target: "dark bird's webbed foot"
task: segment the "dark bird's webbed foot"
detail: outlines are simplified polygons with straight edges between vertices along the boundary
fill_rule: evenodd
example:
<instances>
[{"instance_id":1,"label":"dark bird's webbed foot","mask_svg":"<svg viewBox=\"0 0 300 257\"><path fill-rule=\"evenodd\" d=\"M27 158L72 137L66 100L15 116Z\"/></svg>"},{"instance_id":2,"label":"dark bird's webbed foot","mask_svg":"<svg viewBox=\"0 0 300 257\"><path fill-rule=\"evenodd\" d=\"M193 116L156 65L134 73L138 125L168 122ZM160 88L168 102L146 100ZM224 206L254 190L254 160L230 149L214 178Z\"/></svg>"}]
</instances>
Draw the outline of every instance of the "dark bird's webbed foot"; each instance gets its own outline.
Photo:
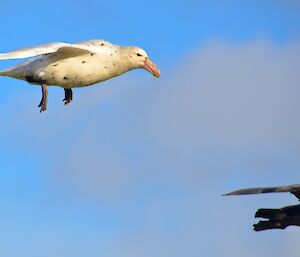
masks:
<instances>
[{"instance_id":1,"label":"dark bird's webbed foot","mask_svg":"<svg viewBox=\"0 0 300 257\"><path fill-rule=\"evenodd\" d=\"M72 89L65 89L67 88L64 89L65 93L65 98L63 100L65 105L69 104L73 99L73 94Z\"/></svg>"},{"instance_id":2,"label":"dark bird's webbed foot","mask_svg":"<svg viewBox=\"0 0 300 257\"><path fill-rule=\"evenodd\" d=\"M263 218L267 220L261 220L256 224L254 225L254 229L255 231L259 231L273 229L284 229L289 226L293 225L296 226L300 226L300 205L296 205L292 206L289 206L278 209L258 209L255 215L256 218Z\"/></svg>"},{"instance_id":3,"label":"dark bird's webbed foot","mask_svg":"<svg viewBox=\"0 0 300 257\"><path fill-rule=\"evenodd\" d=\"M37 106L40 108L40 112L42 112L46 110L47 109L48 97L48 91L46 85L47 84L43 84L41 85L42 89L42 98L40 104Z\"/></svg>"}]
</instances>

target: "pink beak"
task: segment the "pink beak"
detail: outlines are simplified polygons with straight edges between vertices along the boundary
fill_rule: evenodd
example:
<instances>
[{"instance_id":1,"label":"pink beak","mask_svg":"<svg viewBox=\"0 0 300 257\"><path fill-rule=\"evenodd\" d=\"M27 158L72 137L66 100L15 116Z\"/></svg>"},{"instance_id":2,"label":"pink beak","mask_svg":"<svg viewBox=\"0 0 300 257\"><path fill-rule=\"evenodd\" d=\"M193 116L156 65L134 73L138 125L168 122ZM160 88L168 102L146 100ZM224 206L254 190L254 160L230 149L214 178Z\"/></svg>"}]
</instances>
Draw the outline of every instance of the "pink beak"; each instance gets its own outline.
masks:
<instances>
[{"instance_id":1,"label":"pink beak","mask_svg":"<svg viewBox=\"0 0 300 257\"><path fill-rule=\"evenodd\" d=\"M146 58L142 66L145 69L150 72L156 77L158 77L156 78L160 77L160 71L156 66L154 63L153 64L149 58Z\"/></svg>"}]
</instances>

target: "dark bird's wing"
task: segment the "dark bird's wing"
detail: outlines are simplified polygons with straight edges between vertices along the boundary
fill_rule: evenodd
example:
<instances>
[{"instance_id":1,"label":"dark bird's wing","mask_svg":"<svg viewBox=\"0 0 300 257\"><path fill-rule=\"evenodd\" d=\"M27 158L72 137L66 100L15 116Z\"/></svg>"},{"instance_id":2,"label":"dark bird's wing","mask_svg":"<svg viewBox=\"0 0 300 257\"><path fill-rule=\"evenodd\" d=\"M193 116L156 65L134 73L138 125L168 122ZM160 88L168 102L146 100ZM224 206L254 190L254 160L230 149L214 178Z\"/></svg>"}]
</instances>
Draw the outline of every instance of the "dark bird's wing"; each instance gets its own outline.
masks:
<instances>
[{"instance_id":1,"label":"dark bird's wing","mask_svg":"<svg viewBox=\"0 0 300 257\"><path fill-rule=\"evenodd\" d=\"M237 190L229 193L223 195L240 195L255 194L268 193L285 192L289 192L296 196L300 201L300 184L295 184L293 185L284 186L274 187L265 187L249 188Z\"/></svg>"}]
</instances>

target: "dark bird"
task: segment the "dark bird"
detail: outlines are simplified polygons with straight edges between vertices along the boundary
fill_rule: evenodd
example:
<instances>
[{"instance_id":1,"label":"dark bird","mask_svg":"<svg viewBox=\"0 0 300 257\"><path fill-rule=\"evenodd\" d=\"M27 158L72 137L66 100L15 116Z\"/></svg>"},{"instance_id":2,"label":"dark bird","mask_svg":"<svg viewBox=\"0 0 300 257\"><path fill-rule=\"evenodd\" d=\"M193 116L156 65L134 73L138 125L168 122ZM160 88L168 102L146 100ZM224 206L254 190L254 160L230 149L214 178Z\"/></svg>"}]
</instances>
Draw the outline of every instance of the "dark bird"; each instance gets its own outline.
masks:
<instances>
[{"instance_id":1,"label":"dark bird","mask_svg":"<svg viewBox=\"0 0 300 257\"><path fill-rule=\"evenodd\" d=\"M259 231L273 229L284 229L289 226L293 225L294 226L300 226L300 204L298 205L289 206L277 209L272 209L266 208L258 209L255 215L255 218L262 218L266 220L261 220L256 224L253 225L255 231ZM241 189L224 195L241 195L256 194L269 193L284 192L288 192L296 196L300 201L300 184L296 184L292 185L275 187L267 187L251 188Z\"/></svg>"}]
</instances>

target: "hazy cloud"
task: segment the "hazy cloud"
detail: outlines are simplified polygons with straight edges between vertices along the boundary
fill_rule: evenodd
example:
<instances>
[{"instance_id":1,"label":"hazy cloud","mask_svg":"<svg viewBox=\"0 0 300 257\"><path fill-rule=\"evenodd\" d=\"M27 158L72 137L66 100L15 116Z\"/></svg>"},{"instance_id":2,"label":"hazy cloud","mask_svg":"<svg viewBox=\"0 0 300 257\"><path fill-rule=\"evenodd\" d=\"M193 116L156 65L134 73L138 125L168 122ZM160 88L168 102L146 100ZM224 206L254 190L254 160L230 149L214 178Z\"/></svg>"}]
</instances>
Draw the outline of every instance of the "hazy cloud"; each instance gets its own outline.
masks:
<instances>
[{"instance_id":1,"label":"hazy cloud","mask_svg":"<svg viewBox=\"0 0 300 257\"><path fill-rule=\"evenodd\" d=\"M18 113L15 109L4 115L9 124L4 124L1 135L5 145L15 144L7 140L13 137L24 151L37 155L41 160L43 171L57 188L68 188L75 196L80 195L115 208L125 224L131 222L131 226L106 246L106 256L201 256L287 256L298 256L296 250L298 230L290 229L286 231L259 234L251 231L252 218L256 207L282 206L293 199L285 196L259 198L221 198L221 194L238 187L282 184L300 182L299 172L300 164L298 156L300 144L299 129L300 90L299 85L300 43L295 43L285 47L276 47L266 40L240 46L231 46L217 42L205 46L191 53L172 71L163 71L161 80L157 80L144 74L136 78L129 75L107 82L101 87L76 90L74 103L67 107L59 106L58 99L62 98L62 90L50 90L49 110L41 115L34 108L29 96L20 102Z\"/></svg>"}]
</instances>

